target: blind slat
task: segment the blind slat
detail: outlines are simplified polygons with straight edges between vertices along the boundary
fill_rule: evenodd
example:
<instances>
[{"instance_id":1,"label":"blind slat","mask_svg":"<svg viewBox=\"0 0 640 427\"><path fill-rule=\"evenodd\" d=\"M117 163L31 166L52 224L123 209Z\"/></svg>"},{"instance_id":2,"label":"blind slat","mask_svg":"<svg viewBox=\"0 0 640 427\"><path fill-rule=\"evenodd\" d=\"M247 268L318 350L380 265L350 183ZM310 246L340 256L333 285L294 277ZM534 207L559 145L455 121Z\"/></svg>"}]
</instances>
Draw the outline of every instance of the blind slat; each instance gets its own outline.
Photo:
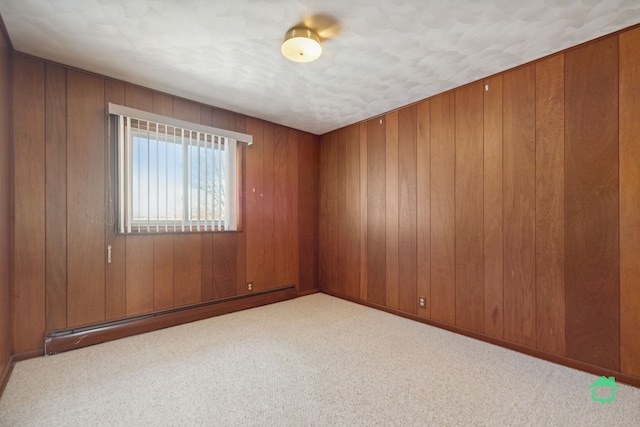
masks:
<instances>
[{"instance_id":1,"label":"blind slat","mask_svg":"<svg viewBox=\"0 0 640 427\"><path fill-rule=\"evenodd\" d=\"M236 230L235 194L236 190L236 140L206 133L128 117L120 116L118 120L118 197L119 205L118 232L123 233L195 232L214 230Z\"/></svg>"}]
</instances>

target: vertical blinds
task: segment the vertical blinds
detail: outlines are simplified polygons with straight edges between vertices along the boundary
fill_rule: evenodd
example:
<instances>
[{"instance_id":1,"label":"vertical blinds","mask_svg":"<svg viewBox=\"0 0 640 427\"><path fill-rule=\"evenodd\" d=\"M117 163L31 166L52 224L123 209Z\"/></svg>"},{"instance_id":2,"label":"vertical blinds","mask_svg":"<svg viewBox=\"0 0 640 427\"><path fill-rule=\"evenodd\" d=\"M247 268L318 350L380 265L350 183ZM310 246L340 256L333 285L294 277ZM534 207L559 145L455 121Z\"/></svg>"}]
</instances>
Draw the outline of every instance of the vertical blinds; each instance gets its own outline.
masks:
<instances>
[{"instance_id":1,"label":"vertical blinds","mask_svg":"<svg viewBox=\"0 0 640 427\"><path fill-rule=\"evenodd\" d=\"M109 112L117 119L117 188L118 194L117 225L119 233L148 233L220 231L237 229L237 172L236 145L238 137L251 144L251 136L189 123L109 104Z\"/></svg>"}]
</instances>

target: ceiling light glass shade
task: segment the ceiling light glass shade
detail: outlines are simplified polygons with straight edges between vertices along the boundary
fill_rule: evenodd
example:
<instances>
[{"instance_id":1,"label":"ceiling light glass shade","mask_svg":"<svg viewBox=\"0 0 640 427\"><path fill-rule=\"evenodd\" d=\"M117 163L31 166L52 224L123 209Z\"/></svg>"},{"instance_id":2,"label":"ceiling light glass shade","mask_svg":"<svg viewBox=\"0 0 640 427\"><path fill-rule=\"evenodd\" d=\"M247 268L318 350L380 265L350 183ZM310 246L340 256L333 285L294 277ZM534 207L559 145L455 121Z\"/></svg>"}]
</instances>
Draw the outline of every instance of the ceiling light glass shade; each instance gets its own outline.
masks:
<instances>
[{"instance_id":1,"label":"ceiling light glass shade","mask_svg":"<svg viewBox=\"0 0 640 427\"><path fill-rule=\"evenodd\" d=\"M321 55L322 50L317 33L307 28L297 27L290 29L286 34L281 49L282 54L288 59L295 62L302 62L302 63L314 61Z\"/></svg>"}]
</instances>

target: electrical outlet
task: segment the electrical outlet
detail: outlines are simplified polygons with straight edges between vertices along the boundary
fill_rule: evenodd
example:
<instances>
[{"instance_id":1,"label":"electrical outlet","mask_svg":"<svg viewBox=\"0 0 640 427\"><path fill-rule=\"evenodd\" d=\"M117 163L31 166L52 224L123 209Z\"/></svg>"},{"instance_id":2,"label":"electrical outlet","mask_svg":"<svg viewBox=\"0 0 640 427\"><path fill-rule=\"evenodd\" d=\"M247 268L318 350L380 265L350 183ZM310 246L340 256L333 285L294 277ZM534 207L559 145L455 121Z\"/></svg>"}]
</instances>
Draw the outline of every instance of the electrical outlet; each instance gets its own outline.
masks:
<instances>
[{"instance_id":1,"label":"electrical outlet","mask_svg":"<svg viewBox=\"0 0 640 427\"><path fill-rule=\"evenodd\" d=\"M421 296L419 298L419 306L422 308L426 308L426 298L427 297Z\"/></svg>"},{"instance_id":2,"label":"electrical outlet","mask_svg":"<svg viewBox=\"0 0 640 427\"><path fill-rule=\"evenodd\" d=\"M248 282L247 285L247 289L248 291L252 291L253 289L253 284L252 282Z\"/></svg>"}]
</instances>

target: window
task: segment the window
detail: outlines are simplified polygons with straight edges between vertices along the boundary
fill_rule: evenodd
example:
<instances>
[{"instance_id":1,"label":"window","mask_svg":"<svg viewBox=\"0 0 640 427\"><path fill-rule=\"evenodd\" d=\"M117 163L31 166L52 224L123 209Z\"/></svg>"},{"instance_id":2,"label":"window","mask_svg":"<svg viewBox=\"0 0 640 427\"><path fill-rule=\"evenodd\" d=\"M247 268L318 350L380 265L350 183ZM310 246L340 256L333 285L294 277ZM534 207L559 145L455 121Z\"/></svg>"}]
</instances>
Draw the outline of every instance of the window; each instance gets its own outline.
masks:
<instances>
[{"instance_id":1,"label":"window","mask_svg":"<svg viewBox=\"0 0 640 427\"><path fill-rule=\"evenodd\" d=\"M116 118L117 152L117 231L122 234L137 233L197 232L210 231L232 231L237 229L238 200L237 178L238 172L237 141L252 142L249 135L194 124L110 104L109 111Z\"/></svg>"}]
</instances>

